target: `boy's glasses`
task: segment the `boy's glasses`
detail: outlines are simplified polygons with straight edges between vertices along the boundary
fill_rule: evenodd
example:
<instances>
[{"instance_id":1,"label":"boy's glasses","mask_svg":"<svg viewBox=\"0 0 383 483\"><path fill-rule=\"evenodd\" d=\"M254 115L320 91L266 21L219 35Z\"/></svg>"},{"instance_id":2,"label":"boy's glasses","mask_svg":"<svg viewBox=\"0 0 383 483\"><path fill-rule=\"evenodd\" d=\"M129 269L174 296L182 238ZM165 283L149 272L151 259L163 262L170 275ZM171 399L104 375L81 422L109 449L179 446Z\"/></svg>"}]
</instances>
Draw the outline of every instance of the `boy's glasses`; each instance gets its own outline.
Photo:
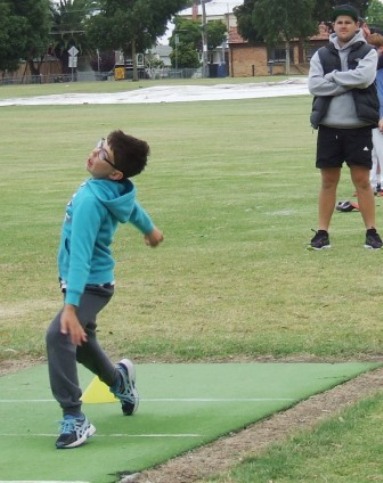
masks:
<instances>
[{"instance_id":1,"label":"boy's glasses","mask_svg":"<svg viewBox=\"0 0 383 483\"><path fill-rule=\"evenodd\" d=\"M111 166L114 168L116 168L116 166L109 160L107 151L104 149L105 138L101 138L98 142L96 146L96 147L98 150L98 155L99 159L106 162Z\"/></svg>"}]
</instances>

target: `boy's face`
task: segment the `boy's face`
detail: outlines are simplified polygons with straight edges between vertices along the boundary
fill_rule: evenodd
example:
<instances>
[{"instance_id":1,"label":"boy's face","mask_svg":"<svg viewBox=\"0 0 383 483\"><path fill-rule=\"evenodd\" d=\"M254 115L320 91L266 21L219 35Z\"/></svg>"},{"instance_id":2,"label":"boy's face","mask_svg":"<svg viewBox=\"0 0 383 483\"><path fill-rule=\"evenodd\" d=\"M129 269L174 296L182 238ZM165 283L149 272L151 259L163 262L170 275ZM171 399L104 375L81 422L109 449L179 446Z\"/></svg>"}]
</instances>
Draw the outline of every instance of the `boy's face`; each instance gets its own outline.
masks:
<instances>
[{"instance_id":1,"label":"boy's face","mask_svg":"<svg viewBox=\"0 0 383 483\"><path fill-rule=\"evenodd\" d=\"M334 30L337 36L340 43L345 44L351 40L354 36L359 28L359 24L351 17L347 15L339 15L336 19L334 23Z\"/></svg>"},{"instance_id":2,"label":"boy's face","mask_svg":"<svg viewBox=\"0 0 383 483\"><path fill-rule=\"evenodd\" d=\"M96 147L91 151L87 160L86 167L87 171L91 174L93 178L98 179L116 179L115 177L116 173L122 173L115 168L114 163L114 159L113 152L105 139L101 139L98 143Z\"/></svg>"}]
</instances>

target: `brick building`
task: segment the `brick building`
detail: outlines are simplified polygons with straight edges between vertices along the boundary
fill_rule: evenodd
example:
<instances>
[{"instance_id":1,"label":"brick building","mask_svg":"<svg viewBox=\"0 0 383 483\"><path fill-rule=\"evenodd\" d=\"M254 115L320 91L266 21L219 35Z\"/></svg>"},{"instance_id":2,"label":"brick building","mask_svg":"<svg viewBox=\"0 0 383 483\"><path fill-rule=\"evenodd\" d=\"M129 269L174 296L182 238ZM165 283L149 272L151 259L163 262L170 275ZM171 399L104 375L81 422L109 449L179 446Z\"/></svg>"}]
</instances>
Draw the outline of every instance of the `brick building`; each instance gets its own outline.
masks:
<instances>
[{"instance_id":1,"label":"brick building","mask_svg":"<svg viewBox=\"0 0 383 483\"><path fill-rule=\"evenodd\" d=\"M242 38L238 32L236 27L231 27L229 31L228 41L229 63L229 76L234 77L264 76L272 74L286 74L286 45L282 44L270 49L262 42L251 44ZM329 32L328 27L324 24L320 24L318 34L303 42L296 40L290 42L290 74L306 74L308 71L309 61L315 51L320 47L328 42Z\"/></svg>"}]
</instances>

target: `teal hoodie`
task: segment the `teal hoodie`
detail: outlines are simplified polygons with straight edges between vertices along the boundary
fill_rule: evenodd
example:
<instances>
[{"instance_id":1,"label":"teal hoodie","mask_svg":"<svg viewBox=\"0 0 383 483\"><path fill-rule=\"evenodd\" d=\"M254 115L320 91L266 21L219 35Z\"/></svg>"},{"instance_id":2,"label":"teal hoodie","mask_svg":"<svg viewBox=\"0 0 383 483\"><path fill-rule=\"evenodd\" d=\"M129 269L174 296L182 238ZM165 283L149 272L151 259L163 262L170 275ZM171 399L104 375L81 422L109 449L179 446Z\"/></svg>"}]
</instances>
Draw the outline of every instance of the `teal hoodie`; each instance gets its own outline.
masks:
<instances>
[{"instance_id":1,"label":"teal hoodie","mask_svg":"<svg viewBox=\"0 0 383 483\"><path fill-rule=\"evenodd\" d=\"M136 200L136 189L131 181L118 182L104 179L89 179L83 183L67 205L62 231L58 255L58 262L59 276L66 288L65 303L78 306L86 284L102 284L114 282L114 269L115 263L110 249L118 224L130 222L144 234L148 234L154 229L154 225L149 215Z\"/></svg>"}]
</instances>

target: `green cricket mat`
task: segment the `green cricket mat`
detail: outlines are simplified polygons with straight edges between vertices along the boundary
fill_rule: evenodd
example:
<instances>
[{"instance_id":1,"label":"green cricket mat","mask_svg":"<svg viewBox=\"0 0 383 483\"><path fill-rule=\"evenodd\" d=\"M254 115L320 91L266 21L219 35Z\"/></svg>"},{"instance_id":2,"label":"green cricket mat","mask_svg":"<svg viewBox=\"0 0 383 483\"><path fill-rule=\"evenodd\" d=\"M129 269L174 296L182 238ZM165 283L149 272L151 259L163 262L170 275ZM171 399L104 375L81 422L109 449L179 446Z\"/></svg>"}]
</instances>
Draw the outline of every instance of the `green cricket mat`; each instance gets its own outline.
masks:
<instances>
[{"instance_id":1,"label":"green cricket mat","mask_svg":"<svg viewBox=\"0 0 383 483\"><path fill-rule=\"evenodd\" d=\"M345 363L252 363L141 364L136 366L140 405L134 416L122 416L119 402L84 403L83 410L98 431L83 446L73 449L57 450L55 446L61 412L49 389L47 365L41 365L0 377L0 482L47 482L116 483L121 475L139 472L214 440L223 435L239 430L276 412L284 410L313 395L329 389L381 365L376 363L351 362ZM83 390L94 383L94 375L79 367L79 373Z\"/></svg>"}]
</instances>

